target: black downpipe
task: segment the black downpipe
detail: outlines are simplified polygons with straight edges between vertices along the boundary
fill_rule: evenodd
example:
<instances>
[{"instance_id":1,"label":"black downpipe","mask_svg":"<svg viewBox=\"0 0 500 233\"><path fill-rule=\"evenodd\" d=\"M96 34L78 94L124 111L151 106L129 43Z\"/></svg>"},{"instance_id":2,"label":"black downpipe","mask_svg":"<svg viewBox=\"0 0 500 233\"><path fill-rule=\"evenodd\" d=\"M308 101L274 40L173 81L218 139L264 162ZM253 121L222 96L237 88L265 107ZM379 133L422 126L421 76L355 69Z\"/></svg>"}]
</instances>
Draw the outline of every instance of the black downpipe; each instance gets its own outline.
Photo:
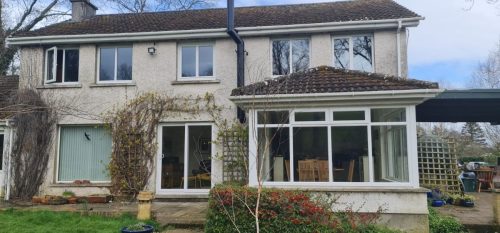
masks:
<instances>
[{"instance_id":1,"label":"black downpipe","mask_svg":"<svg viewBox=\"0 0 500 233\"><path fill-rule=\"evenodd\" d=\"M237 55L237 87L243 87L245 84L244 78L245 58L246 53L245 52L245 46L243 40L235 29L234 10L234 0L227 0L227 33L233 40L236 43L237 47L236 51ZM237 116L240 122L243 123L246 121L245 113L242 109L238 107L237 110Z\"/></svg>"}]
</instances>

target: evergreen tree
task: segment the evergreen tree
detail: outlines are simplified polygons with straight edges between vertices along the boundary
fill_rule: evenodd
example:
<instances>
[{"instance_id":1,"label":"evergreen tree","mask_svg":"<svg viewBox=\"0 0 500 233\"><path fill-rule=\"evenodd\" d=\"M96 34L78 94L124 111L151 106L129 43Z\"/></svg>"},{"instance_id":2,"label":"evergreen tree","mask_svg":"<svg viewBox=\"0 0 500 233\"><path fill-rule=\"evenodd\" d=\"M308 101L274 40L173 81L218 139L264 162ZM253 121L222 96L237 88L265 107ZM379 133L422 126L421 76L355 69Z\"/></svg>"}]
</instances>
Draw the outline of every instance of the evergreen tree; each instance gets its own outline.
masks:
<instances>
[{"instance_id":1,"label":"evergreen tree","mask_svg":"<svg viewBox=\"0 0 500 233\"><path fill-rule=\"evenodd\" d=\"M463 127L461 132L462 134L465 138L467 143L471 144L486 145L486 142L484 133L482 129L477 122L467 122Z\"/></svg>"}]
</instances>

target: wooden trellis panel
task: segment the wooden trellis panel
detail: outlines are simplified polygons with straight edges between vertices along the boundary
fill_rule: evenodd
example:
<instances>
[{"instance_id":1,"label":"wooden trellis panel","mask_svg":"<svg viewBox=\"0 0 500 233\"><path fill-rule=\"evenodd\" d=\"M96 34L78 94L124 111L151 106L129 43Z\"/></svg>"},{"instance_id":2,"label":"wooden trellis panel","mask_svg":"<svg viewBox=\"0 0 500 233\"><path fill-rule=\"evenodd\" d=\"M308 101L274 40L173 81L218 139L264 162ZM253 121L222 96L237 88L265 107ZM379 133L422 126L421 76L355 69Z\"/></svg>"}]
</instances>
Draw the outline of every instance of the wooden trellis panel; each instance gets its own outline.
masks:
<instances>
[{"instance_id":1,"label":"wooden trellis panel","mask_svg":"<svg viewBox=\"0 0 500 233\"><path fill-rule=\"evenodd\" d=\"M248 137L246 132L247 131L243 132L238 128L234 130L229 130L223 133L222 139L223 153L223 178L224 182L235 182L247 184L248 180Z\"/></svg>"},{"instance_id":2,"label":"wooden trellis panel","mask_svg":"<svg viewBox=\"0 0 500 233\"><path fill-rule=\"evenodd\" d=\"M436 136L431 136L427 135L418 137L418 160L420 185L424 187L431 188L438 187L450 193L460 193L460 183L458 179L459 171L457 163L456 144L453 140L441 138Z\"/></svg>"}]
</instances>

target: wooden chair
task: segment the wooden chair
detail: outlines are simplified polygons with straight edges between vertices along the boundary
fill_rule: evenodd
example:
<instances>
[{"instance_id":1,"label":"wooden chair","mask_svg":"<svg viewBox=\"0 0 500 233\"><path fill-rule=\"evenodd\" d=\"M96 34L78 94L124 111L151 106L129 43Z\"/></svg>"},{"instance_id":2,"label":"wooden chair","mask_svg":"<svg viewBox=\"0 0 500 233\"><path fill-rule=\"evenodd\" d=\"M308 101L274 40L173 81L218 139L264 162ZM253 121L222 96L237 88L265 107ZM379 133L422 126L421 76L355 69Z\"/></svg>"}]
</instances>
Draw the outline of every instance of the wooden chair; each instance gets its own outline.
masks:
<instances>
[{"instance_id":1,"label":"wooden chair","mask_svg":"<svg viewBox=\"0 0 500 233\"><path fill-rule=\"evenodd\" d=\"M349 163L348 174L347 181L350 182L352 182L353 178L354 171L355 161L353 158L352 161L351 159Z\"/></svg>"},{"instance_id":2,"label":"wooden chair","mask_svg":"<svg viewBox=\"0 0 500 233\"><path fill-rule=\"evenodd\" d=\"M494 173L493 169L489 168L482 168L484 169L476 170L476 177L478 181L478 192L481 192L481 186L484 184L488 186L491 191L493 188L493 181Z\"/></svg>"},{"instance_id":3,"label":"wooden chair","mask_svg":"<svg viewBox=\"0 0 500 233\"><path fill-rule=\"evenodd\" d=\"M316 168L318 181L322 182L329 181L329 167L328 160L317 160L316 163Z\"/></svg>"},{"instance_id":4,"label":"wooden chair","mask_svg":"<svg viewBox=\"0 0 500 233\"><path fill-rule=\"evenodd\" d=\"M299 177L299 181L316 181L316 161L314 160L299 160L298 163L298 169Z\"/></svg>"}]
</instances>

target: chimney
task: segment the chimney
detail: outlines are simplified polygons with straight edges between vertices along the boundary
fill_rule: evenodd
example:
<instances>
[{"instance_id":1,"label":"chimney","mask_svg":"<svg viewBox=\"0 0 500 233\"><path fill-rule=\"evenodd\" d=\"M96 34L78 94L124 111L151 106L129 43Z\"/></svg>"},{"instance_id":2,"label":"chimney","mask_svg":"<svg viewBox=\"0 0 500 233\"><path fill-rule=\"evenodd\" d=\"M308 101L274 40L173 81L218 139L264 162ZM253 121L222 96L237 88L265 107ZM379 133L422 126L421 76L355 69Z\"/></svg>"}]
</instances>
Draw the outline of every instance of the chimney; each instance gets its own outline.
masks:
<instances>
[{"instance_id":1,"label":"chimney","mask_svg":"<svg viewBox=\"0 0 500 233\"><path fill-rule=\"evenodd\" d=\"M72 5L72 21L78 22L81 21L86 18L96 15L96 11L98 8L89 1L91 0L70 0L70 1Z\"/></svg>"}]
</instances>

